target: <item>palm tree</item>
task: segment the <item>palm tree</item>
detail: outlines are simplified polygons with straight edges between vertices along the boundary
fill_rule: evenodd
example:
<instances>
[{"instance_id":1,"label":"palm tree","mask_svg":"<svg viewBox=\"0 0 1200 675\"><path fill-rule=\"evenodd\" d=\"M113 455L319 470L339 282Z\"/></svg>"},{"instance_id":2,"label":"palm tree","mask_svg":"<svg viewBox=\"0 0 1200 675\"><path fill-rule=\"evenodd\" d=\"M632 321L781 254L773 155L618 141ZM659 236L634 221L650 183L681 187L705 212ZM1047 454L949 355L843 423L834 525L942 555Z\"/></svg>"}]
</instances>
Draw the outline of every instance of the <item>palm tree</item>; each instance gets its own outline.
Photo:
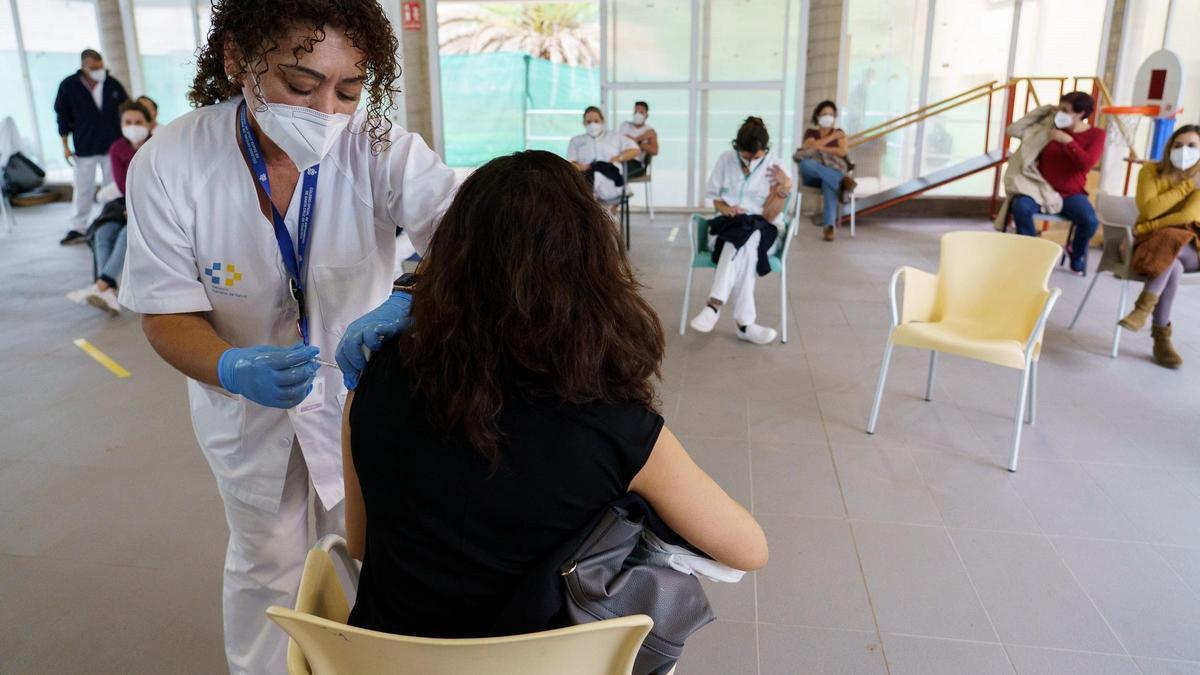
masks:
<instances>
[{"instance_id":1,"label":"palm tree","mask_svg":"<svg viewBox=\"0 0 1200 675\"><path fill-rule=\"evenodd\" d=\"M595 2L574 2L570 3L534 3L502 4L482 3L470 5L456 12L455 5L448 3L439 8L439 33L444 37L439 47L442 54L454 54L506 51L519 51L553 62L593 68L598 64L596 10Z\"/></svg>"}]
</instances>

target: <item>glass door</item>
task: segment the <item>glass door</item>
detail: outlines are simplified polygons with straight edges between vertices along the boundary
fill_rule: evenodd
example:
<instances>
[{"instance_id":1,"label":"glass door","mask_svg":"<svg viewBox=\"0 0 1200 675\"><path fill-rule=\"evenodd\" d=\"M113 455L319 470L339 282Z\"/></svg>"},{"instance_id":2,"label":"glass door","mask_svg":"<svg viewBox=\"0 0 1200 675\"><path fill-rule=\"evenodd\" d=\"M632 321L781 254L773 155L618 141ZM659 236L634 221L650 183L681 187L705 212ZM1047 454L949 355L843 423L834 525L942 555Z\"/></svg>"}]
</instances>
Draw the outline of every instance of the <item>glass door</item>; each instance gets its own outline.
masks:
<instances>
[{"instance_id":1,"label":"glass door","mask_svg":"<svg viewBox=\"0 0 1200 675\"><path fill-rule=\"evenodd\" d=\"M772 154L789 158L795 141L794 106L797 72L803 57L797 54L801 0L700 0L648 3L643 0L604 0L602 7L602 97L612 127L631 117L636 100L649 104L648 123L658 131L660 151L653 164L656 202L665 207L703 207L704 184L715 160L729 145L747 116L762 117L772 137Z\"/></svg>"}]
</instances>

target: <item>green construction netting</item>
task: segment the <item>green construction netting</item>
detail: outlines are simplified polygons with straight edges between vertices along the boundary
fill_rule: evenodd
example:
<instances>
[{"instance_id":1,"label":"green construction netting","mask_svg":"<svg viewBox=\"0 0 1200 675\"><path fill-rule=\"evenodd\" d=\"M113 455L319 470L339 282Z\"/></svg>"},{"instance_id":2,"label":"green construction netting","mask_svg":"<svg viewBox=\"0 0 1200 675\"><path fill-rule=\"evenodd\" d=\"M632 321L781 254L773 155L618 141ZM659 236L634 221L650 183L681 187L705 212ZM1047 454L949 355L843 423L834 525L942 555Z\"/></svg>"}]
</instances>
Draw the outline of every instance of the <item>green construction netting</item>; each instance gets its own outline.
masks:
<instances>
[{"instance_id":1,"label":"green construction netting","mask_svg":"<svg viewBox=\"0 0 1200 675\"><path fill-rule=\"evenodd\" d=\"M444 55L440 56L444 134L447 164L456 167L475 167L497 156L529 148L565 153L567 140L581 131L581 117L584 107L599 103L599 72L597 68L586 68L554 63L522 53L494 53Z\"/></svg>"}]
</instances>

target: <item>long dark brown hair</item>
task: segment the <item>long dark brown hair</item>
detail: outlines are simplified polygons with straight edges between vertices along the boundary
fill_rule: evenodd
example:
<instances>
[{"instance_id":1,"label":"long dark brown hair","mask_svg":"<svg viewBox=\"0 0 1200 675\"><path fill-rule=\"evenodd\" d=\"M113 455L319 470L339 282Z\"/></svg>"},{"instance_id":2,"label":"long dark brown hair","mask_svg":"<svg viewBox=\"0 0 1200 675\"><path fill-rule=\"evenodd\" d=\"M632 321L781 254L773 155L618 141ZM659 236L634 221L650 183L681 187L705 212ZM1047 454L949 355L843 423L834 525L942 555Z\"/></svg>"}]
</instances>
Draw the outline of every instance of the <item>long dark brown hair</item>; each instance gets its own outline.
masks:
<instances>
[{"instance_id":1,"label":"long dark brown hair","mask_svg":"<svg viewBox=\"0 0 1200 675\"><path fill-rule=\"evenodd\" d=\"M653 378L659 377L665 346L663 330L656 313L643 298L614 221L593 196L581 173L564 159L545 151L526 151L491 160L465 180L436 230L419 270L411 310L412 328L399 342L403 363L413 371L417 390L426 397L433 423L447 431L461 433L494 464L499 460L497 416L508 392L569 404L600 402L636 402L655 410Z\"/></svg>"},{"instance_id":2,"label":"long dark brown hair","mask_svg":"<svg viewBox=\"0 0 1200 675\"><path fill-rule=\"evenodd\" d=\"M327 27L342 28L352 45L363 53L362 66L366 75L364 87L367 93L365 130L372 140L372 149L378 149L385 145L391 125L386 113L394 106L394 94L399 91L397 84L401 71L397 55L399 44L388 20L377 0L212 0L211 28L197 56L197 72L188 94L189 101L196 107L210 105L242 95L242 84L236 80L253 69L260 77L268 67L259 57L280 47L294 25L309 27L313 33L292 50L297 63L301 52L312 52L315 44L324 40ZM227 40L243 54L238 65L240 71L226 76L224 51Z\"/></svg>"}]
</instances>

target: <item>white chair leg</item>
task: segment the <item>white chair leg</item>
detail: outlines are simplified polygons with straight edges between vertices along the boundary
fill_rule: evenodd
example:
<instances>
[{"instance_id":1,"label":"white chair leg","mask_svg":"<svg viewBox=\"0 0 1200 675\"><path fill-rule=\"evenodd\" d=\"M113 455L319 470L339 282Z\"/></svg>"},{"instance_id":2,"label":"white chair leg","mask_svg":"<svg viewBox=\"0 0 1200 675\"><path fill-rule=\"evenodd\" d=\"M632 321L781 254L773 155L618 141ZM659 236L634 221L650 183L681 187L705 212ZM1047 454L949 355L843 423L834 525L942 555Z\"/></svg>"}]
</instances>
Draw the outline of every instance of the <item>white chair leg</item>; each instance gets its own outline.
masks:
<instances>
[{"instance_id":1,"label":"white chair leg","mask_svg":"<svg viewBox=\"0 0 1200 675\"><path fill-rule=\"evenodd\" d=\"M867 428L867 434L874 434L883 394L888 370L893 349L893 344L889 335L880 369L877 386L871 411L869 417Z\"/></svg>"},{"instance_id":2,"label":"white chair leg","mask_svg":"<svg viewBox=\"0 0 1200 675\"><path fill-rule=\"evenodd\" d=\"M1015 472L1017 468L1020 442L1024 421L1025 411L1029 387L1031 367L1026 367L1022 372L1018 401L1016 408L1010 460L1008 468L1009 472Z\"/></svg>"},{"instance_id":3,"label":"white chair leg","mask_svg":"<svg viewBox=\"0 0 1200 675\"><path fill-rule=\"evenodd\" d=\"M1036 413L1036 401L1038 374L1037 361L1032 361L1030 366L1031 372L1029 386L1029 397L1026 415L1026 423L1030 425L1034 425Z\"/></svg>"},{"instance_id":4,"label":"white chair leg","mask_svg":"<svg viewBox=\"0 0 1200 675\"><path fill-rule=\"evenodd\" d=\"M1118 357L1120 337L1122 328L1119 323L1120 319L1124 317L1126 309L1128 288L1129 281L1122 279L1120 298L1117 315L1117 323L1115 324L1110 355L1114 359Z\"/></svg>"},{"instance_id":5,"label":"white chair leg","mask_svg":"<svg viewBox=\"0 0 1200 675\"><path fill-rule=\"evenodd\" d=\"M693 277L694 269L691 265L692 261L689 259L689 265L685 287L685 292L683 302L679 332L681 336L685 334L687 322L687 315L689 307L690 297L690 293Z\"/></svg>"},{"instance_id":6,"label":"white chair leg","mask_svg":"<svg viewBox=\"0 0 1200 675\"><path fill-rule=\"evenodd\" d=\"M927 385L924 400L928 402L931 401L931 396L934 379L938 353L935 351L931 351L927 381Z\"/></svg>"},{"instance_id":7,"label":"white chair leg","mask_svg":"<svg viewBox=\"0 0 1200 675\"><path fill-rule=\"evenodd\" d=\"M649 213L649 217L652 222L655 218L655 214L652 195L652 180L645 183L646 189L646 200Z\"/></svg>"},{"instance_id":8,"label":"white chair leg","mask_svg":"<svg viewBox=\"0 0 1200 675\"><path fill-rule=\"evenodd\" d=\"M787 284L786 261L781 267L780 281L781 285L780 298L781 322L781 340L783 344L787 343L788 320L787 313Z\"/></svg>"},{"instance_id":9,"label":"white chair leg","mask_svg":"<svg viewBox=\"0 0 1200 675\"><path fill-rule=\"evenodd\" d=\"M856 198L854 192L851 192L850 197L850 234L851 238L854 238L856 233Z\"/></svg>"},{"instance_id":10,"label":"white chair leg","mask_svg":"<svg viewBox=\"0 0 1200 675\"><path fill-rule=\"evenodd\" d=\"M1072 330L1081 315L1081 314L1100 275L1097 271L1093 276L1092 280L1089 284L1087 289L1075 313L1073 318L1068 327L1068 330Z\"/></svg>"}]
</instances>

